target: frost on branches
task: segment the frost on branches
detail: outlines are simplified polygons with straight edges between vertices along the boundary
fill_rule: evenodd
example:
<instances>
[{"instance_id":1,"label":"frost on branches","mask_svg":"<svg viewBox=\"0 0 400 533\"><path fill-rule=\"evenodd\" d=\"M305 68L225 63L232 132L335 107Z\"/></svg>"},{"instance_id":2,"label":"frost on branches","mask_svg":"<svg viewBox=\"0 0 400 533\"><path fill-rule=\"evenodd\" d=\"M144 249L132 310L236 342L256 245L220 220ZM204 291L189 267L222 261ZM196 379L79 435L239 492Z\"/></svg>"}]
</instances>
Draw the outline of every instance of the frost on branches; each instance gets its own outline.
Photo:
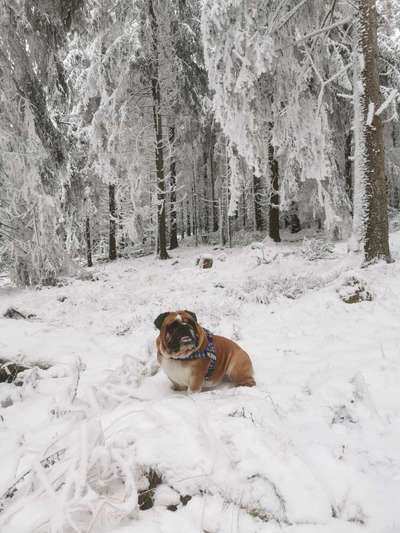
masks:
<instances>
[{"instance_id":1,"label":"frost on branches","mask_svg":"<svg viewBox=\"0 0 400 533\"><path fill-rule=\"evenodd\" d=\"M215 2L206 0L202 11L202 27L205 58L216 116L225 134L249 167L266 180L267 188L271 190L268 157L268 144L272 143L279 165L283 208L296 197L306 181L313 181L313 200L307 202L306 210L311 205L312 217L318 218L322 210L325 227L332 232L341 224L345 233L349 218L349 205L344 189L344 159L345 129L338 136L337 121L347 121L342 114L338 119L332 112L332 89L329 82L333 81L348 90L350 85L343 61L344 54L339 49L335 36L301 40L301 44L294 46L300 36L306 36L322 26L326 11L319 1L300 2L270 2L256 1L249 4L226 0ZM233 198L238 178L232 180ZM232 179L237 175L233 167Z\"/></svg>"},{"instance_id":2,"label":"frost on branches","mask_svg":"<svg viewBox=\"0 0 400 533\"><path fill-rule=\"evenodd\" d=\"M54 167L49 161L49 155L37 133L37 118L32 111L32 105L18 90L14 80L18 73L11 74L13 67L9 64L0 63L0 67L9 73L0 79L0 145L2 149L0 153L0 262L7 266L12 279L17 285L49 284L53 283L65 264L65 258L62 241L61 216L60 207L54 192L59 188L55 183L53 171ZM0 16L5 22L4 12L0 11Z\"/></svg>"}]
</instances>

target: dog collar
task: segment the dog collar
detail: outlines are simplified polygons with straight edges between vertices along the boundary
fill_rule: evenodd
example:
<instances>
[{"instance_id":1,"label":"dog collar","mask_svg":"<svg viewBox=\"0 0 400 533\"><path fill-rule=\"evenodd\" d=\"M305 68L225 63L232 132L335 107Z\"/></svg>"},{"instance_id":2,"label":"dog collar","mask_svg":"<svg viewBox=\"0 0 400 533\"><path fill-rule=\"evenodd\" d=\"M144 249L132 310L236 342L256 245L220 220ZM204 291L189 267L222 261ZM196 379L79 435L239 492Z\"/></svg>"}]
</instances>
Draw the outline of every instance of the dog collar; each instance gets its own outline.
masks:
<instances>
[{"instance_id":1,"label":"dog collar","mask_svg":"<svg viewBox=\"0 0 400 533\"><path fill-rule=\"evenodd\" d=\"M206 376L207 378L210 377L216 366L216 354L213 339L213 334L204 328L204 330L207 336L207 345L204 351L196 351L185 357L175 358L170 358L178 361L186 361L200 359L209 359L210 362Z\"/></svg>"}]
</instances>

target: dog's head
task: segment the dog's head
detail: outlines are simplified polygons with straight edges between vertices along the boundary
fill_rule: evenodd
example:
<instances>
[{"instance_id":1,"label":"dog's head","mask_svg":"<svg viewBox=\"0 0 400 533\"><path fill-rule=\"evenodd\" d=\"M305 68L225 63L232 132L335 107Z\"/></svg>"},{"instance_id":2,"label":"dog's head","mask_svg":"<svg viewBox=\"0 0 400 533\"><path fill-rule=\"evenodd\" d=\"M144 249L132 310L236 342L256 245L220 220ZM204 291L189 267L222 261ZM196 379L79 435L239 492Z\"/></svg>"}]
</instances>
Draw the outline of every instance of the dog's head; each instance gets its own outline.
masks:
<instances>
[{"instance_id":1,"label":"dog's head","mask_svg":"<svg viewBox=\"0 0 400 533\"><path fill-rule=\"evenodd\" d=\"M184 357L197 350L204 340L204 333L202 329L199 325L195 313L185 310L181 311L161 313L155 320L154 324L160 331L158 342L161 353L166 357L170 356L176 358L180 356Z\"/></svg>"}]
</instances>

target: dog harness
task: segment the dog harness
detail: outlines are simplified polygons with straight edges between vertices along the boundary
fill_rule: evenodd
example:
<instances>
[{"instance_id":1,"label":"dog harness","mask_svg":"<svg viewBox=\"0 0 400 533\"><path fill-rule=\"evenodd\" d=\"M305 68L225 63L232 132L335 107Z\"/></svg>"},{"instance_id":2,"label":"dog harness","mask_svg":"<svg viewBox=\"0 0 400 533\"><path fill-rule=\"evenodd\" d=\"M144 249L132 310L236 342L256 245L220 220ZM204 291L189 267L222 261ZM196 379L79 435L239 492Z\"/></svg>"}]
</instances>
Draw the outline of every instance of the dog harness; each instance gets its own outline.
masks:
<instances>
[{"instance_id":1,"label":"dog harness","mask_svg":"<svg viewBox=\"0 0 400 533\"><path fill-rule=\"evenodd\" d=\"M204 351L196 351L185 357L175 358L171 358L179 361L186 361L198 359L206 359L206 358L210 360L210 362L206 376L206 379L210 377L215 369L216 365L216 359L217 359L214 345L212 333L205 329L204 330L207 336L207 345Z\"/></svg>"}]
</instances>

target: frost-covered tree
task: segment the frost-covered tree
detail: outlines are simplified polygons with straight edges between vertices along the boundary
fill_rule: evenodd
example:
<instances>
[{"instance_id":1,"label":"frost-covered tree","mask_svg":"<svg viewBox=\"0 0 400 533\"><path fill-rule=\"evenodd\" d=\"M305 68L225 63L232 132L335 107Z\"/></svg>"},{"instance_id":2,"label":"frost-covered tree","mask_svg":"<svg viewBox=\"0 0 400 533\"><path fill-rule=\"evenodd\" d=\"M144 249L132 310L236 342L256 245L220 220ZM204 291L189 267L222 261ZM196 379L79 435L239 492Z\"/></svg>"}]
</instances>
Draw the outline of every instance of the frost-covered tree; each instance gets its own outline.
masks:
<instances>
[{"instance_id":1,"label":"frost-covered tree","mask_svg":"<svg viewBox=\"0 0 400 533\"><path fill-rule=\"evenodd\" d=\"M382 258L390 260L388 228L387 193L385 173L383 126L381 116L385 104L382 105L378 68L377 27L377 13L375 0L360 0L356 3L355 24L354 73L355 73L354 90L355 116L355 191L356 195L354 224L356 231L363 241L365 257L367 262Z\"/></svg>"},{"instance_id":2,"label":"frost-covered tree","mask_svg":"<svg viewBox=\"0 0 400 533\"><path fill-rule=\"evenodd\" d=\"M52 283L65 263L63 244L64 235L60 207L62 184L65 174L67 155L65 149L63 132L59 122L59 114L64 108L68 91L59 54L73 20L80 7L80 2L72 2L66 7L59 1L48 3L31 0L6 0L0 3L0 131L2 149L0 155L0 178L2 197L0 216L3 228L8 228L2 242L2 256L11 269L12 278L19 284Z\"/></svg>"},{"instance_id":3,"label":"frost-covered tree","mask_svg":"<svg viewBox=\"0 0 400 533\"><path fill-rule=\"evenodd\" d=\"M143 0L115 3L104 0L91 10L82 34L72 38L70 52L66 60L69 66L70 81L74 88L74 106L73 115L78 117L78 126L75 136L87 145L87 155L82 174L92 177L90 190L99 189L99 181L108 184L115 194L115 202L111 202L114 212L110 218L110 227L118 221L121 239L140 242L156 229L160 255L165 257L168 233L167 215L169 214L169 238L172 249L177 243L178 211L185 200L185 190L189 180L177 185L178 181L188 174L185 172L187 143L192 142L200 127L188 132L194 123L201 123L201 109L206 77L202 64L198 16L199 2L180 2L172 0L167 3ZM154 214L158 220L155 227Z\"/></svg>"},{"instance_id":4,"label":"frost-covered tree","mask_svg":"<svg viewBox=\"0 0 400 533\"><path fill-rule=\"evenodd\" d=\"M372 258L369 246L385 218L382 156L376 173L377 152L370 151L365 165L365 141L371 133L370 148L382 140L374 121L381 117L384 126L385 168L391 207L400 205L398 94L400 63L397 23L400 18L399 2L376 1L379 9L377 50L379 79L385 102L382 106L375 81L373 93L359 91L366 65L358 60L362 46L359 15L367 3L354 4L343 0L284 0L240 2L229 0L76 0L72 2L28 0L4 0L1 5L0 94L0 131L2 146L0 173L1 200L0 213L3 255L21 284L53 279L63 264L65 251L73 257L86 255L90 265L95 254L107 255L112 259L142 246L157 247L159 256L165 259L181 238L193 237L194 244L218 237L222 243L232 243L235 231L264 230L279 243L282 225L297 219L293 225L324 227L330 237L347 237L353 212L355 233L364 239L366 255ZM372 113L368 98L375 104L372 127L368 124ZM367 182L375 184L366 191ZM383 243L383 233L376 238Z\"/></svg>"},{"instance_id":5,"label":"frost-covered tree","mask_svg":"<svg viewBox=\"0 0 400 533\"><path fill-rule=\"evenodd\" d=\"M71 134L74 138L76 157L75 162L83 187L80 220L81 230L89 226L95 249L102 254L107 250L110 259L116 259L118 237L121 247L130 240L142 239L141 215L138 203L138 182L141 182L140 168L134 166L138 161L136 154L137 147L132 131L136 125L136 89L133 68L140 47L136 4L132 2L114 2L103 0L92 7L80 29L71 37L65 62L73 95L71 108L72 123Z\"/></svg>"},{"instance_id":6,"label":"frost-covered tree","mask_svg":"<svg viewBox=\"0 0 400 533\"><path fill-rule=\"evenodd\" d=\"M384 128L385 162L385 172L388 182L390 207L398 209L400 205L400 84L400 34L398 29L400 25L400 2L385 2L380 7L381 23L378 27L378 42L379 68L382 94L387 106L382 113Z\"/></svg>"},{"instance_id":7,"label":"frost-covered tree","mask_svg":"<svg viewBox=\"0 0 400 533\"><path fill-rule=\"evenodd\" d=\"M332 232L340 223L345 226L348 215L348 207L340 168L338 164L336 132L334 126L330 82L341 80L345 85L348 66L344 64L344 57L333 42L335 36L326 41L325 36L345 23L342 12L316 1L288 2L253 2L249 4L224 0L218 3L205 1L203 11L203 34L206 62L211 86L214 92L214 105L217 117L229 139L236 145L238 152L255 171L255 176L263 176L269 203L276 206L276 186L272 187L272 178L277 179L277 165L271 163L271 153L279 164L280 184L279 189L283 207L288 206L293 198L297 199L304 183L310 179L314 184L315 207L322 206L325 225ZM231 168L231 208L239 200L240 178ZM313 201L308 198L307 205L312 207Z\"/></svg>"}]
</instances>

